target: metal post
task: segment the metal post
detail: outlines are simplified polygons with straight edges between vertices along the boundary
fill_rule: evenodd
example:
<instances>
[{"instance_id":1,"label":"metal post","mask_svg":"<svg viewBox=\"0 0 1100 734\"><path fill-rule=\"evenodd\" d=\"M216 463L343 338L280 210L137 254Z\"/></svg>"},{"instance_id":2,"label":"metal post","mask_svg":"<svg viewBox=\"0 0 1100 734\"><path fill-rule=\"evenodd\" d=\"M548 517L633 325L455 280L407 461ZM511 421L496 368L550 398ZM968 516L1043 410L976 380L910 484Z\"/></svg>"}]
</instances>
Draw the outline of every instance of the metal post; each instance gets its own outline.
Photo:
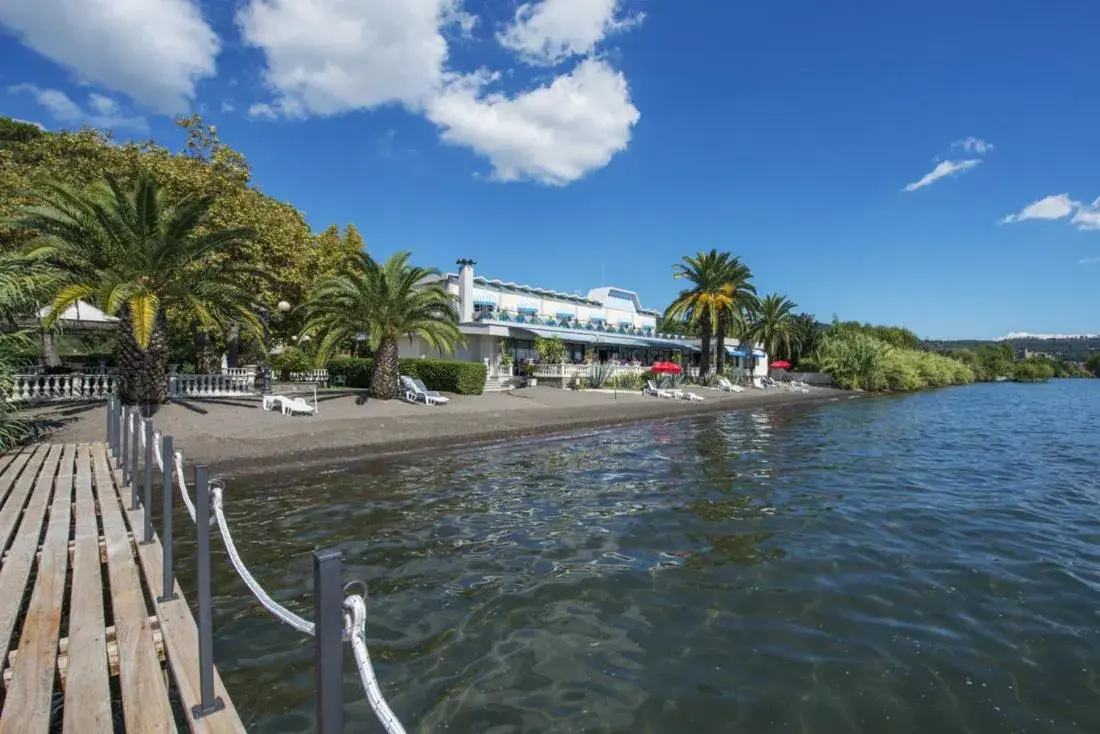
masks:
<instances>
[{"instance_id":1,"label":"metal post","mask_svg":"<svg viewBox=\"0 0 1100 734\"><path fill-rule=\"evenodd\" d=\"M343 624L342 571L342 554L335 550L314 551L314 557L315 687L317 725L315 730L320 734L335 734L343 731L343 707L342 692L343 655L342 638Z\"/></svg>"},{"instance_id":2,"label":"metal post","mask_svg":"<svg viewBox=\"0 0 1100 734\"><path fill-rule=\"evenodd\" d=\"M154 453L154 421L150 419L145 422L145 452L144 459L145 465L143 493L144 515L144 536L143 540L144 544L152 543L154 533L152 511L153 473L155 460Z\"/></svg>"},{"instance_id":3,"label":"metal post","mask_svg":"<svg viewBox=\"0 0 1100 734\"><path fill-rule=\"evenodd\" d=\"M210 513L211 507L207 465L195 465L195 500L197 535L197 575L199 671L200 679L200 703L192 708L192 718L199 719L224 708L224 701L214 695L214 674L212 644L212 609L210 567Z\"/></svg>"},{"instance_id":4,"label":"metal post","mask_svg":"<svg viewBox=\"0 0 1100 734\"><path fill-rule=\"evenodd\" d=\"M129 445L130 433L127 429L126 422L129 411L122 405L119 414L119 429L121 436L121 452L117 464L121 468L123 481L125 485L129 480L128 468L129 454Z\"/></svg>"},{"instance_id":5,"label":"metal post","mask_svg":"<svg viewBox=\"0 0 1100 734\"><path fill-rule=\"evenodd\" d=\"M112 440L112 427L113 405L113 398L108 395L106 417L106 433L105 440L108 446L109 451L113 451Z\"/></svg>"},{"instance_id":6,"label":"metal post","mask_svg":"<svg viewBox=\"0 0 1100 734\"><path fill-rule=\"evenodd\" d=\"M261 310L263 325L263 338L265 353L264 357L263 372L262 395L271 395L271 381L270 350L270 311L266 307Z\"/></svg>"},{"instance_id":7,"label":"metal post","mask_svg":"<svg viewBox=\"0 0 1100 734\"><path fill-rule=\"evenodd\" d=\"M164 460L163 475L163 495L162 518L163 522L161 540L163 549L162 564L162 595L158 598L158 602L165 602L175 600L177 596L174 591L173 550L173 532L172 523L174 495L173 488L174 450L173 436L163 436L161 449Z\"/></svg>"},{"instance_id":8,"label":"metal post","mask_svg":"<svg viewBox=\"0 0 1100 734\"><path fill-rule=\"evenodd\" d=\"M132 435L130 436L131 446L129 480L131 491L131 500L130 511L138 509L139 505L139 497L138 493L139 485L138 473L139 467L140 431L140 414L139 409L133 409L133 422Z\"/></svg>"}]
</instances>

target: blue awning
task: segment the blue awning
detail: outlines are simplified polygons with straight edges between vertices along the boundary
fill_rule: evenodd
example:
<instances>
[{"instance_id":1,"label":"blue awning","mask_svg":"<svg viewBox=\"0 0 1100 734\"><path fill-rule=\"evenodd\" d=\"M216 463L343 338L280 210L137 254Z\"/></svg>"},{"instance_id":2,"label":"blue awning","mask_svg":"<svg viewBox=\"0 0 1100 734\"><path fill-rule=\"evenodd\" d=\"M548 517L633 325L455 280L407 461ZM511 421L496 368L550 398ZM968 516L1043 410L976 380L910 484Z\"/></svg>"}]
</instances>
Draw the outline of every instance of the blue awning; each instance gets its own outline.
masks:
<instances>
[{"instance_id":1,"label":"blue awning","mask_svg":"<svg viewBox=\"0 0 1100 734\"><path fill-rule=\"evenodd\" d=\"M729 356L736 357L745 357L749 356L747 352L742 351L735 347L726 347L726 350Z\"/></svg>"},{"instance_id":2,"label":"blue awning","mask_svg":"<svg viewBox=\"0 0 1100 734\"><path fill-rule=\"evenodd\" d=\"M542 338L550 338L557 337L567 342L598 345L617 346L644 347L648 346L644 341L620 336L615 336L604 333L584 332L571 329L548 327L535 328L521 327L523 331L527 332Z\"/></svg>"},{"instance_id":3,"label":"blue awning","mask_svg":"<svg viewBox=\"0 0 1100 734\"><path fill-rule=\"evenodd\" d=\"M593 322L604 322L607 320L603 317L594 316L589 318L589 320Z\"/></svg>"},{"instance_id":4,"label":"blue awning","mask_svg":"<svg viewBox=\"0 0 1100 734\"><path fill-rule=\"evenodd\" d=\"M475 305L484 306L496 306L496 302L489 300L475 300L474 303Z\"/></svg>"},{"instance_id":5,"label":"blue awning","mask_svg":"<svg viewBox=\"0 0 1100 734\"><path fill-rule=\"evenodd\" d=\"M516 309L518 313L531 314L537 314L539 309L532 307L523 307L521 306Z\"/></svg>"},{"instance_id":6,"label":"blue awning","mask_svg":"<svg viewBox=\"0 0 1100 734\"><path fill-rule=\"evenodd\" d=\"M752 356L758 358L763 358L767 356L766 353L760 350L754 349L752 352Z\"/></svg>"},{"instance_id":7,"label":"blue awning","mask_svg":"<svg viewBox=\"0 0 1100 734\"><path fill-rule=\"evenodd\" d=\"M574 318L574 314L570 312L557 312L555 317L562 318L566 318L570 319Z\"/></svg>"}]
</instances>

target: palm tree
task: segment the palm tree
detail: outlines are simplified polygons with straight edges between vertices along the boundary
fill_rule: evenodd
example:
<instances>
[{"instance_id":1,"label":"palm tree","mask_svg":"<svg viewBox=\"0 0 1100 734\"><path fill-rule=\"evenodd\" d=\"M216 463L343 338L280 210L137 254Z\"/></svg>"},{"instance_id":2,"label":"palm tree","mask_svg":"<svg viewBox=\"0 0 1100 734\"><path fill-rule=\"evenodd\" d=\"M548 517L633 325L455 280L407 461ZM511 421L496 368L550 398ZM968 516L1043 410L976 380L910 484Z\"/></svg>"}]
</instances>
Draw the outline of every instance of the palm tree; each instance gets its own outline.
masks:
<instances>
[{"instance_id":1,"label":"palm tree","mask_svg":"<svg viewBox=\"0 0 1100 734\"><path fill-rule=\"evenodd\" d=\"M725 339L732 329L739 335L744 334L748 327L747 317L758 305L755 286L751 282L753 272L737 257L732 257L728 262L721 291L726 300L720 304L717 323L716 356L716 371L719 375L724 373L726 353L725 348Z\"/></svg>"},{"instance_id":2,"label":"palm tree","mask_svg":"<svg viewBox=\"0 0 1100 734\"><path fill-rule=\"evenodd\" d=\"M798 363L815 359L821 342L822 332L814 315L807 313L800 313L794 317L793 340L796 344L793 362Z\"/></svg>"},{"instance_id":3,"label":"palm tree","mask_svg":"<svg viewBox=\"0 0 1100 734\"><path fill-rule=\"evenodd\" d=\"M702 349L698 363L701 376L711 372L711 338L718 323L719 314L730 307L730 298L722 291L726 284L726 275L729 265L729 253L712 250L683 256L682 262L672 266L672 277L692 282L692 287L683 289L664 312L663 321L682 321L698 329L698 336L702 341Z\"/></svg>"},{"instance_id":4,"label":"palm tree","mask_svg":"<svg viewBox=\"0 0 1100 734\"><path fill-rule=\"evenodd\" d=\"M16 416L14 407L8 399L14 385L12 378L14 372L15 354L31 345L26 331L20 328L19 321L34 313L37 300L45 293L51 282L50 275L40 263L9 253L0 256L0 452L8 450L25 436L25 423Z\"/></svg>"},{"instance_id":5,"label":"palm tree","mask_svg":"<svg viewBox=\"0 0 1100 734\"><path fill-rule=\"evenodd\" d=\"M761 300L749 326L749 336L756 343L761 343L769 359L784 357L788 359L792 357L792 344L797 346L797 322L793 313L797 305L784 296L777 294L768 294Z\"/></svg>"},{"instance_id":6,"label":"palm tree","mask_svg":"<svg viewBox=\"0 0 1100 734\"><path fill-rule=\"evenodd\" d=\"M241 285L244 275L257 275L257 271L224 255L229 248L253 236L250 229L223 229L200 234L214 197L187 197L173 203L152 177L142 176L131 191L123 189L113 177L82 192L59 183L44 183L31 194L33 203L19 211L11 225L37 233L28 256L51 267L59 282L51 302L51 313L57 315L79 300L91 300L104 311L120 318L117 351L121 395L128 404L157 404L167 402L167 309L174 306L192 314L208 328L234 318L249 325L256 334L261 332L260 320L251 309L252 298Z\"/></svg>"},{"instance_id":7,"label":"palm tree","mask_svg":"<svg viewBox=\"0 0 1100 734\"><path fill-rule=\"evenodd\" d=\"M448 292L442 282L422 282L427 278L438 275L438 270L409 265L409 252L398 252L381 264L364 254L358 272L351 275L337 275L324 278L315 286L308 309L308 318L302 335L319 335L318 358L324 360L343 344L355 341L359 334L365 335L375 356L374 370L371 382L371 396L381 399L394 399L399 393L398 339L405 336L418 337L442 352L450 352L463 340L455 307L456 298Z\"/></svg>"}]
</instances>

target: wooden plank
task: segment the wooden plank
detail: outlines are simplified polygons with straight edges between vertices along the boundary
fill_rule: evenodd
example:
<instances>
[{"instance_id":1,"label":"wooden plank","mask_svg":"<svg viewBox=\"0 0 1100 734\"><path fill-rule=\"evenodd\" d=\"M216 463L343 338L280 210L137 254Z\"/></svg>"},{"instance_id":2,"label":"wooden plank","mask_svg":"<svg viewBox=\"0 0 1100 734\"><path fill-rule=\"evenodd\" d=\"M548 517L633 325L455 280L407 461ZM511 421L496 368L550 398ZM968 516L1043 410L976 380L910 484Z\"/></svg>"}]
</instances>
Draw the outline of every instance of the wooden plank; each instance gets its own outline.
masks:
<instances>
[{"instance_id":1,"label":"wooden plank","mask_svg":"<svg viewBox=\"0 0 1100 734\"><path fill-rule=\"evenodd\" d=\"M37 547L43 521L61 451L61 446L51 446L47 451L37 450L34 458L45 457L38 472L36 467L28 466L19 480L20 485L33 482L34 490L23 514L23 519L7 560L0 569L0 659L6 658L15 623L17 619Z\"/></svg>"},{"instance_id":2,"label":"wooden plank","mask_svg":"<svg viewBox=\"0 0 1100 734\"><path fill-rule=\"evenodd\" d=\"M34 452L34 448L25 448L21 451L13 453L10 463L9 461L0 475L0 506L3 506L15 484L15 479L26 464L28 460Z\"/></svg>"},{"instance_id":3,"label":"wooden plank","mask_svg":"<svg viewBox=\"0 0 1100 734\"><path fill-rule=\"evenodd\" d=\"M92 448L95 483L107 547L109 583L120 659L120 683L124 721L127 732L167 732L175 730L174 717L160 666L156 656L152 632L130 541L126 539L126 531L104 445L95 443Z\"/></svg>"},{"instance_id":4,"label":"wooden plank","mask_svg":"<svg viewBox=\"0 0 1100 734\"><path fill-rule=\"evenodd\" d=\"M113 726L108 679L109 668L103 605L101 561L95 504L92 488L92 472L90 448L81 444L77 455L73 575L70 607L69 640L64 678L65 692L63 726L64 732L113 732Z\"/></svg>"},{"instance_id":5,"label":"wooden plank","mask_svg":"<svg viewBox=\"0 0 1100 734\"><path fill-rule=\"evenodd\" d=\"M168 602L155 601L155 610L165 644L166 655L186 711L190 711L200 700L197 627L178 581L174 588L178 599ZM226 708L196 720L192 717L187 718L192 732L245 732L244 728L215 667L214 676L214 694L222 699ZM138 556L155 598L160 596L163 550L158 537L157 542L137 545ZM141 534L143 526L143 509L128 511L128 488L121 500L133 534Z\"/></svg>"},{"instance_id":6,"label":"wooden plank","mask_svg":"<svg viewBox=\"0 0 1100 734\"><path fill-rule=\"evenodd\" d=\"M114 626L108 626L105 631L107 663L107 669L109 677L117 677L119 673L119 656ZM57 666L61 682L62 691L66 689L69 637L62 637L59 643L57 654ZM162 662L166 660L163 644L163 640L159 627L159 622L156 617L150 617L150 624L153 629L153 638L156 649L158 661ZM12 677L12 670L19 653L17 648L8 653L8 666L4 671L4 686L10 685Z\"/></svg>"},{"instance_id":7,"label":"wooden plank","mask_svg":"<svg viewBox=\"0 0 1100 734\"><path fill-rule=\"evenodd\" d=\"M52 697L68 560L68 546L75 446L65 446L58 470L42 553L19 644L21 654L13 670L13 678L0 713L0 731L48 732L50 728ZM46 476L39 479L37 492L45 492Z\"/></svg>"},{"instance_id":8,"label":"wooden plank","mask_svg":"<svg viewBox=\"0 0 1100 734\"><path fill-rule=\"evenodd\" d=\"M26 454L25 468L13 485L6 500L0 508L0 549L6 548L19 519L20 513L33 486L37 470L46 457L47 453L47 447L41 446ZM14 480L14 471L9 481Z\"/></svg>"}]
</instances>

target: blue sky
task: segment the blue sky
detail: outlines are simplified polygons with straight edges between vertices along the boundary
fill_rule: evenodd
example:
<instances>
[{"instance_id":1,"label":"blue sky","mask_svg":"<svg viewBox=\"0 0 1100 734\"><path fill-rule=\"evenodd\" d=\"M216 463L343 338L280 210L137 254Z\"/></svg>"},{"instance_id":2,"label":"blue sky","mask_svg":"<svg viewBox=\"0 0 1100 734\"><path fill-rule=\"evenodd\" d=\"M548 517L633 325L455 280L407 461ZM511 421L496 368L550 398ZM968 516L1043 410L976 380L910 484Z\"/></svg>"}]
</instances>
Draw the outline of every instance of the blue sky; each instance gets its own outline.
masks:
<instances>
[{"instance_id":1,"label":"blue sky","mask_svg":"<svg viewBox=\"0 0 1100 734\"><path fill-rule=\"evenodd\" d=\"M355 222L377 257L408 248L418 263L449 269L458 257L473 257L484 275L569 291L611 284L639 291L645 305L662 309L679 287L670 270L682 253L715 247L743 256L762 292L779 291L818 316L903 324L930 338L994 337L1010 332L1100 332L1100 166L1097 26L1100 8L1088 0L1033 2L718 2L699 0L424 0L244 0L195 4L186 0L40 0L0 5L0 113L54 127L111 126L119 138L150 138L178 148L171 115L196 110L251 161L257 186L303 210L314 227Z\"/></svg>"}]
</instances>

